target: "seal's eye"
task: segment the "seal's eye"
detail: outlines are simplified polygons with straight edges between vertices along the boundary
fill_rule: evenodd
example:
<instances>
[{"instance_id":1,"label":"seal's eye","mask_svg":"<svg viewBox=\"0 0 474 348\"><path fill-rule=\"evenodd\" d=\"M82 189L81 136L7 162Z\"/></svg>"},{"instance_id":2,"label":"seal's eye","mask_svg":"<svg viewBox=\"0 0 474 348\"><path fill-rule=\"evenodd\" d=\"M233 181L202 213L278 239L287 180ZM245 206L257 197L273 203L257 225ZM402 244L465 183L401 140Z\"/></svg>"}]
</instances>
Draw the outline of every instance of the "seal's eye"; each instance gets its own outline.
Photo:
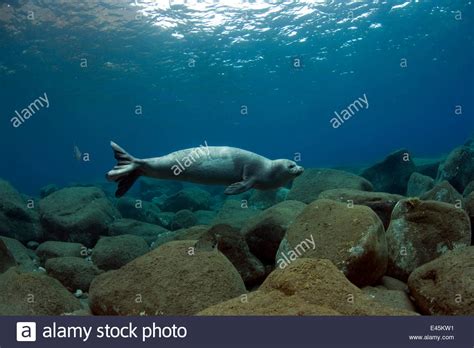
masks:
<instances>
[{"instance_id":1,"label":"seal's eye","mask_svg":"<svg viewBox=\"0 0 474 348\"><path fill-rule=\"evenodd\" d=\"M287 167L291 169L295 167L297 166L295 164L291 164Z\"/></svg>"}]
</instances>

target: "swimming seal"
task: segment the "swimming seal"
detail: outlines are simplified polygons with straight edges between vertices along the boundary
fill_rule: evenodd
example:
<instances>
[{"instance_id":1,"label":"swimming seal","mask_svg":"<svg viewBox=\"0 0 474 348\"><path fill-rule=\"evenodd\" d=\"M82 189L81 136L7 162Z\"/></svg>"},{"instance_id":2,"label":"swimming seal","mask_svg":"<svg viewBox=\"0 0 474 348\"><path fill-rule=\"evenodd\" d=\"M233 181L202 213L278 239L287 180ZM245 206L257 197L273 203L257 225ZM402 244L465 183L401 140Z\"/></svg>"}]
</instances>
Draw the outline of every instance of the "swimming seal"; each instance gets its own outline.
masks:
<instances>
[{"instance_id":1,"label":"swimming seal","mask_svg":"<svg viewBox=\"0 0 474 348\"><path fill-rule=\"evenodd\" d=\"M186 181L202 184L223 185L229 185L225 190L225 194L230 195L239 194L253 188L261 190L275 189L284 185L302 173L304 169L293 161L285 159L272 160L251 152L237 148L221 146L203 146L177 151L161 157L142 159L135 158L115 143L110 142L117 162L115 167L106 174L107 180L118 182L118 187L114 196L119 197L123 196L140 176L145 176L153 178Z\"/></svg>"}]
</instances>

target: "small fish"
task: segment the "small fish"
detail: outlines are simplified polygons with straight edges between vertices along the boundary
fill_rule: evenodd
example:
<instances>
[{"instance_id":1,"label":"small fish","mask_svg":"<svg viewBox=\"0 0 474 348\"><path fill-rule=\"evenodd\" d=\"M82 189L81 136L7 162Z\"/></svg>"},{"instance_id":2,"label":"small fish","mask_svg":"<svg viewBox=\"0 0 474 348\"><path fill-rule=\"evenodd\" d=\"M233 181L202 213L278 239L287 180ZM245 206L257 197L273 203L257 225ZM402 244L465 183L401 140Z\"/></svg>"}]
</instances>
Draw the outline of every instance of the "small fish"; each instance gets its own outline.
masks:
<instances>
[{"instance_id":1,"label":"small fish","mask_svg":"<svg viewBox=\"0 0 474 348\"><path fill-rule=\"evenodd\" d=\"M78 161L80 161L82 158L82 154L77 145L74 145L74 158Z\"/></svg>"}]
</instances>

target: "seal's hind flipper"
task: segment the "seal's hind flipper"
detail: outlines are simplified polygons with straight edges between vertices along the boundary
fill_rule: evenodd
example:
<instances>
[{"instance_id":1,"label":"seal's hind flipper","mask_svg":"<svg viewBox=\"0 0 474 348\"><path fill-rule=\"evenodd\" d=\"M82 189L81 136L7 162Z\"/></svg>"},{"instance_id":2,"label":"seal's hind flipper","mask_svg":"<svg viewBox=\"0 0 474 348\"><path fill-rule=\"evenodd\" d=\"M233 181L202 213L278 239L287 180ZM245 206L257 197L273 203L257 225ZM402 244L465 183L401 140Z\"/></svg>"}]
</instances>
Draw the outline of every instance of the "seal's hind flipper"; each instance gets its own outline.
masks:
<instances>
[{"instance_id":1,"label":"seal's hind flipper","mask_svg":"<svg viewBox=\"0 0 474 348\"><path fill-rule=\"evenodd\" d=\"M247 181L243 181L234 183L227 187L224 193L228 195L234 195L242 193L247 191L252 188L253 182L250 180L245 180Z\"/></svg>"},{"instance_id":2,"label":"seal's hind flipper","mask_svg":"<svg viewBox=\"0 0 474 348\"><path fill-rule=\"evenodd\" d=\"M105 175L109 181L113 181L118 182L118 187L115 194L116 197L120 197L124 195L130 188L133 184L139 177L141 175L140 166L136 158L127 153L123 148L111 141L111 145L114 151L115 158L117 159L117 163L112 170L111 170Z\"/></svg>"}]
</instances>

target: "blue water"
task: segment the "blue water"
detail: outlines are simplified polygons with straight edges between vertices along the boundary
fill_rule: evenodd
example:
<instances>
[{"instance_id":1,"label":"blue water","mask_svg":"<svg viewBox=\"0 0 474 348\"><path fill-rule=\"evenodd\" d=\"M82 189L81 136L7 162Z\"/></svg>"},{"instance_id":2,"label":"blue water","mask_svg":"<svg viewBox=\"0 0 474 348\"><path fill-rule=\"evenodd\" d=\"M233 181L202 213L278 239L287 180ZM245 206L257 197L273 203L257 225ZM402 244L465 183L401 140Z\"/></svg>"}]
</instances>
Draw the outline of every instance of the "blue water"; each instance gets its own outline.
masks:
<instances>
[{"instance_id":1,"label":"blue water","mask_svg":"<svg viewBox=\"0 0 474 348\"><path fill-rule=\"evenodd\" d=\"M273 158L292 158L300 152L304 167L357 166L372 163L399 148L407 148L417 157L437 157L462 144L474 131L473 113L474 101L473 63L474 59L473 6L471 1L297 1L189 0L183 5L184 0L112 1L67 1L26 0L1 2L0 10L0 177L9 181L23 192L36 193L42 185L103 180L104 173L115 164L109 144L112 139L137 157L154 157L182 148L203 144L236 146ZM337 129L331 128L331 118L365 93L370 108L360 110ZM42 108L17 128L12 127L11 118L46 92L50 108ZM74 145L91 157L89 163L74 159ZM462 115L455 115L455 105L462 105ZM135 115L137 105L142 107L143 115ZM241 115L242 106L248 107L248 115ZM301 62L301 67L295 67L295 58ZM408 67L401 67L404 58Z\"/></svg>"}]
</instances>

